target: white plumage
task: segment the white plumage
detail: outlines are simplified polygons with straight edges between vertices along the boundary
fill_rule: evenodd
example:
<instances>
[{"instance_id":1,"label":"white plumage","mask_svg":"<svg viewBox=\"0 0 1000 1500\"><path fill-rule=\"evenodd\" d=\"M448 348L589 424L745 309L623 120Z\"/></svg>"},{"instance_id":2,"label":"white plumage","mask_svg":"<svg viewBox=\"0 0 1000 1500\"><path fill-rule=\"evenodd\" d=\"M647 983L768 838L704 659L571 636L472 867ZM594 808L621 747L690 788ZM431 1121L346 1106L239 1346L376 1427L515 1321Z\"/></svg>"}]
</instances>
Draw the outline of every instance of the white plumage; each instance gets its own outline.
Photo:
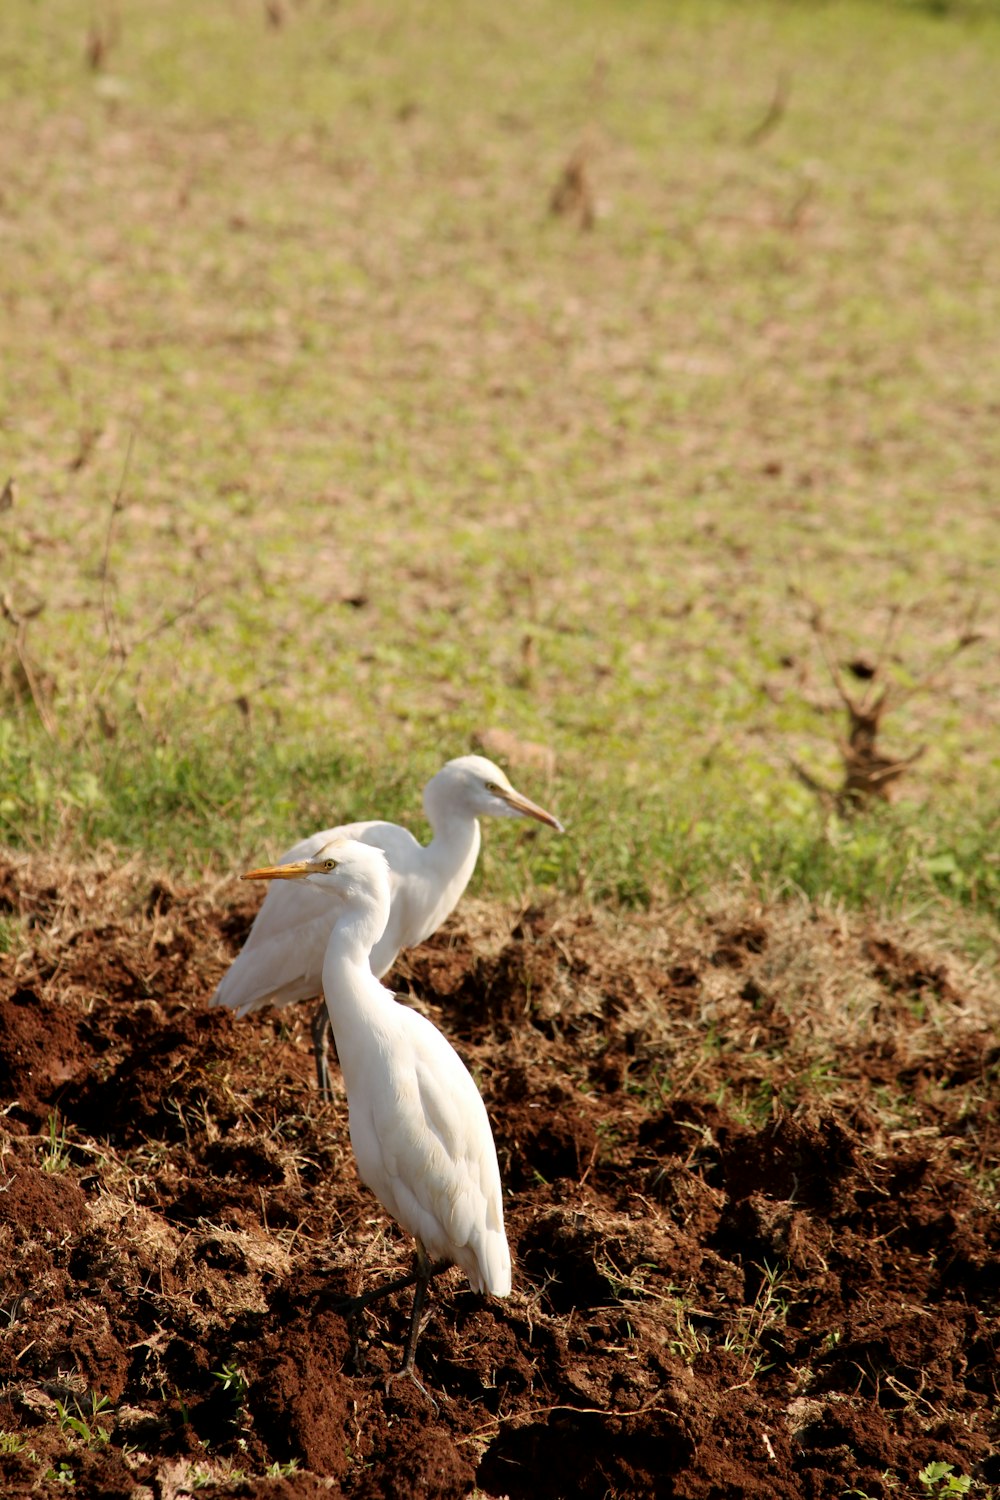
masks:
<instances>
[{"instance_id":1,"label":"white plumage","mask_svg":"<svg viewBox=\"0 0 1000 1500\"><path fill-rule=\"evenodd\" d=\"M452 1262L463 1268L474 1290L505 1297L510 1291L511 1267L503 1221L499 1170L487 1113L473 1080L444 1036L421 1014L398 1004L380 984L377 1001L373 985L359 1032L337 1003L334 1033L347 1093L351 1139L361 1178L395 1220L421 1244L431 1260Z\"/></svg>"},{"instance_id":2,"label":"white plumage","mask_svg":"<svg viewBox=\"0 0 1000 1500\"><path fill-rule=\"evenodd\" d=\"M371 971L370 956L384 930L390 911L390 874L384 853L356 839L335 839L305 859L249 872L244 878L297 883L288 895L321 899L329 909L328 936L321 976L348 1100L350 1134L360 1176L395 1220L416 1239L418 1247L415 1304L404 1368L411 1370L423 1299L434 1261L460 1265L475 1290L502 1297L511 1291L511 1261L504 1228L500 1176L492 1133L482 1098L464 1064L442 1034L422 1015L398 1003Z\"/></svg>"},{"instance_id":3,"label":"white plumage","mask_svg":"<svg viewBox=\"0 0 1000 1500\"><path fill-rule=\"evenodd\" d=\"M371 970L380 977L387 972L402 949L421 943L437 929L454 908L473 874L480 846L479 816L528 816L563 831L557 818L515 790L504 773L484 756L468 755L449 761L424 788L423 803L433 837L424 847L403 827L383 821L367 821L321 831L301 841L283 855L280 864L308 861L335 838L348 838L382 850L389 864L390 912L385 928L371 950ZM243 948L219 984L210 1004L230 1008L241 1016L270 1004L279 1008L323 993L323 962L335 914L327 897L308 886L304 890L271 885ZM321 1087L326 1084L322 1042L327 1013L321 1008L314 1025Z\"/></svg>"}]
</instances>

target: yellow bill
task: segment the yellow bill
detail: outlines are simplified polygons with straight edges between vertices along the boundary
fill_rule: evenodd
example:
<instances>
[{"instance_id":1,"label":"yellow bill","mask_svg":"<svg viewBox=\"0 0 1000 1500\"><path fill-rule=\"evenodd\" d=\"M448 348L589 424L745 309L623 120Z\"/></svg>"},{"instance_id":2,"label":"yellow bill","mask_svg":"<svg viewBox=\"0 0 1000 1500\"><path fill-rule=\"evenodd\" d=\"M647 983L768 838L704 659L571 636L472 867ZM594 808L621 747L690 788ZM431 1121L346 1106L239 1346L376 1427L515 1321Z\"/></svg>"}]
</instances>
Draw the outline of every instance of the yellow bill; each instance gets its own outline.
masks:
<instances>
[{"instance_id":1,"label":"yellow bill","mask_svg":"<svg viewBox=\"0 0 1000 1500\"><path fill-rule=\"evenodd\" d=\"M311 861L300 861L276 866L255 868L239 877L243 880L267 880L282 879L286 880L301 879L313 872L316 867Z\"/></svg>"},{"instance_id":2,"label":"yellow bill","mask_svg":"<svg viewBox=\"0 0 1000 1500\"><path fill-rule=\"evenodd\" d=\"M554 815L512 788L493 786L493 794L505 802L515 811L549 826L561 833L565 831L562 824Z\"/></svg>"}]
</instances>

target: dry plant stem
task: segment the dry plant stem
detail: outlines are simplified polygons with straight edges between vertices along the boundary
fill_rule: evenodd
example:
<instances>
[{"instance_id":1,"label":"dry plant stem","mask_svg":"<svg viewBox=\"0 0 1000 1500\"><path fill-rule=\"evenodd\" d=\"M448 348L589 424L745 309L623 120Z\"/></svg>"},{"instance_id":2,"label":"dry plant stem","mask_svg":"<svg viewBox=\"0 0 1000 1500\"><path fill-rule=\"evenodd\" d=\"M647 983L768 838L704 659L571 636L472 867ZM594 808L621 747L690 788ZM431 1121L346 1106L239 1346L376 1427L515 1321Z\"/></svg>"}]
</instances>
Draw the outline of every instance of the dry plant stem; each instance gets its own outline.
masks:
<instances>
[{"instance_id":1,"label":"dry plant stem","mask_svg":"<svg viewBox=\"0 0 1000 1500\"><path fill-rule=\"evenodd\" d=\"M30 617L18 611L13 604L9 594L4 594L0 602L0 606L5 618L14 626L14 647L22 673L34 706L44 730L50 740L56 741L56 723L34 670L27 650L26 637Z\"/></svg>"},{"instance_id":2,"label":"dry plant stem","mask_svg":"<svg viewBox=\"0 0 1000 1500\"><path fill-rule=\"evenodd\" d=\"M596 203L590 179L587 146L581 145L573 153L567 162L550 197L549 210L552 215L575 218L581 230L591 230L596 222Z\"/></svg>"},{"instance_id":3,"label":"dry plant stem","mask_svg":"<svg viewBox=\"0 0 1000 1500\"><path fill-rule=\"evenodd\" d=\"M829 809L846 815L873 800L889 801L890 787L925 753L922 745L906 757L891 758L879 753L877 741L884 713L921 691L929 688L937 674L962 651L982 638L973 627L977 604L973 606L955 644L946 650L907 690L886 684L872 700L883 676L883 666L898 631L902 611L895 605L889 610L884 634L868 683L858 699L848 691L831 646L823 617L818 605L810 604L809 622L820 647L827 670L848 717L848 734L837 742L844 766L844 779L838 790L825 786L793 759L790 763L795 776Z\"/></svg>"},{"instance_id":4,"label":"dry plant stem","mask_svg":"<svg viewBox=\"0 0 1000 1500\"><path fill-rule=\"evenodd\" d=\"M198 590L190 602L180 607L162 618L147 630L137 637L131 650L133 652L165 633L181 620L196 612L201 605L221 588L222 584L214 584L203 589ZM120 668L114 680L119 676L123 668Z\"/></svg>"},{"instance_id":5,"label":"dry plant stem","mask_svg":"<svg viewBox=\"0 0 1000 1500\"><path fill-rule=\"evenodd\" d=\"M191 601L165 615L128 644L124 640L116 618L113 594L114 586L110 557L118 517L124 508L126 488L136 441L136 432L134 428L130 436L118 486L110 507L101 566L101 608L108 649L99 669L90 696L91 705L95 703L100 692L109 692L115 687L136 652L164 634L181 620L197 611L205 600L218 591L221 585L217 583L197 591Z\"/></svg>"},{"instance_id":6,"label":"dry plant stem","mask_svg":"<svg viewBox=\"0 0 1000 1500\"><path fill-rule=\"evenodd\" d=\"M985 639L984 633L975 629L975 621L978 614L980 601L977 597L972 603L962 629L956 641L951 645L944 648L921 676L907 688L899 688L893 694L891 705L895 708L906 702L918 692L932 689L939 674L965 650Z\"/></svg>"},{"instance_id":7,"label":"dry plant stem","mask_svg":"<svg viewBox=\"0 0 1000 1500\"><path fill-rule=\"evenodd\" d=\"M106 530L101 569L101 601L105 630L109 645L108 655L120 661L127 659L128 654L116 622L109 590L110 570L110 552L114 535L116 518L123 508L125 490L135 444L135 429L130 434L126 453L118 486L110 508Z\"/></svg>"},{"instance_id":8,"label":"dry plant stem","mask_svg":"<svg viewBox=\"0 0 1000 1500\"><path fill-rule=\"evenodd\" d=\"M748 147L757 146L776 130L785 115L791 90L791 80L789 74L783 70L778 75L775 85L773 96L763 117L744 137L743 144Z\"/></svg>"}]
</instances>

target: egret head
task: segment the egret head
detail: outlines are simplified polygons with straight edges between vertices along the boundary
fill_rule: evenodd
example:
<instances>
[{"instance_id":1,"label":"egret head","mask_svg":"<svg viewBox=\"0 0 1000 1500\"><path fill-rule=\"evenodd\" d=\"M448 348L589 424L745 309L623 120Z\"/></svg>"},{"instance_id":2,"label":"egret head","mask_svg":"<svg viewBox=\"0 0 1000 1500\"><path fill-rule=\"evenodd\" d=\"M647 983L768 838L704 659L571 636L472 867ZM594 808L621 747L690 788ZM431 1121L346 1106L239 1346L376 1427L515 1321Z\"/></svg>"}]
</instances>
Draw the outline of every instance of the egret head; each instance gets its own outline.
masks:
<instances>
[{"instance_id":1,"label":"egret head","mask_svg":"<svg viewBox=\"0 0 1000 1500\"><path fill-rule=\"evenodd\" d=\"M336 838L325 845L312 857L305 860L251 870L240 878L247 880L298 880L324 891L348 905L389 905L390 893L388 864L382 850L350 839Z\"/></svg>"},{"instance_id":2,"label":"egret head","mask_svg":"<svg viewBox=\"0 0 1000 1500\"><path fill-rule=\"evenodd\" d=\"M563 833L563 827L555 816L516 790L500 768L483 756L472 754L450 760L425 787L424 804L432 825L456 812L470 816L530 817Z\"/></svg>"}]
</instances>

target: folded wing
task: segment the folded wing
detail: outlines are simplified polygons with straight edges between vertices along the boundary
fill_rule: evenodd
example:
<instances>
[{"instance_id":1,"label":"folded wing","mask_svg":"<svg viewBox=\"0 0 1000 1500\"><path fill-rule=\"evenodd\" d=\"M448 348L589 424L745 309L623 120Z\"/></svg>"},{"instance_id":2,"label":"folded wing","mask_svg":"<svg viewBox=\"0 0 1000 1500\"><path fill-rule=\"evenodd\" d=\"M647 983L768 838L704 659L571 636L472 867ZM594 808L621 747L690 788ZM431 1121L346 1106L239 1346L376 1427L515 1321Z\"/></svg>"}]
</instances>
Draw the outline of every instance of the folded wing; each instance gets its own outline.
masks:
<instances>
[{"instance_id":1,"label":"folded wing","mask_svg":"<svg viewBox=\"0 0 1000 1500\"><path fill-rule=\"evenodd\" d=\"M209 1005L229 1008L241 1016L270 1004L281 1009L291 1003L321 996L323 959L338 911L325 893L302 882L272 881L242 950L218 985ZM320 831L294 845L277 862L284 864L312 858L334 838L353 838L384 850L388 860L392 904L388 928L372 954L373 973L385 973L406 941L402 927L406 908L396 899L399 884L419 862L421 846L406 829L383 821L368 821Z\"/></svg>"},{"instance_id":2,"label":"folded wing","mask_svg":"<svg viewBox=\"0 0 1000 1500\"><path fill-rule=\"evenodd\" d=\"M392 1216L421 1242L432 1259L453 1261L465 1271L474 1289L502 1297L510 1293L511 1261L504 1228L500 1176L491 1128L483 1101L467 1069L445 1038L418 1013L398 1006L392 1046L367 1054L361 1076L353 1076L349 1057L343 1048L340 1053L350 1105L351 1137L361 1176Z\"/></svg>"}]
</instances>

